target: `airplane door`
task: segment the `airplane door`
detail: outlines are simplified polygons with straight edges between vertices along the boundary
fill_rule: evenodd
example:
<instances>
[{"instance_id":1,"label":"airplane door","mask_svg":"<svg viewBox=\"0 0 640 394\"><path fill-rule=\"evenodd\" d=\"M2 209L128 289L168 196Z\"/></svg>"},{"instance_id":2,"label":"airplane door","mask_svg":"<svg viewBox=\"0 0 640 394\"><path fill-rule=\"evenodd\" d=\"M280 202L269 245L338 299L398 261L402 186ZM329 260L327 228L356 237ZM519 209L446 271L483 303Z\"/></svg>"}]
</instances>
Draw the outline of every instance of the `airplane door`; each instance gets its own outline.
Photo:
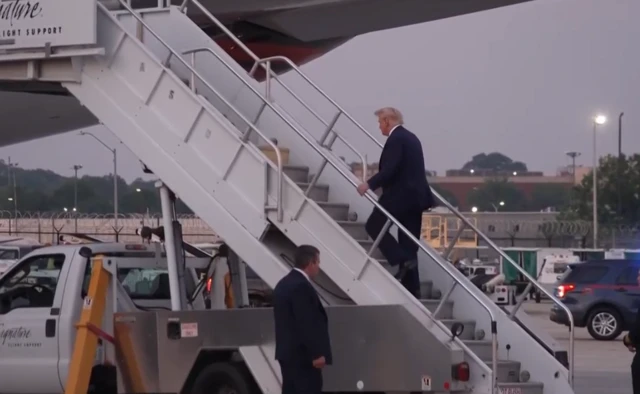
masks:
<instances>
[{"instance_id":1,"label":"airplane door","mask_svg":"<svg viewBox=\"0 0 640 394\"><path fill-rule=\"evenodd\" d=\"M67 274L61 275L65 259L65 254L51 254L34 256L18 264L0 280L0 378L2 392L41 394L57 392L62 390L58 376L58 318L64 285L57 283Z\"/></svg>"}]
</instances>

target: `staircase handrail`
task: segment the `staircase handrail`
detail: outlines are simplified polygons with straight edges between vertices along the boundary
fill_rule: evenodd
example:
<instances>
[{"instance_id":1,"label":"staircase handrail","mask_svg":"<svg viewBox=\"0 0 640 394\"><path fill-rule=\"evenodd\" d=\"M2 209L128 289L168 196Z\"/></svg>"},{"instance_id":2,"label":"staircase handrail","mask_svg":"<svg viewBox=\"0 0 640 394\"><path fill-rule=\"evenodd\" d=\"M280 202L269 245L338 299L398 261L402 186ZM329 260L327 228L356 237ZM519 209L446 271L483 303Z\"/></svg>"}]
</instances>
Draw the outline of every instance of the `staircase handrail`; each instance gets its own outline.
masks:
<instances>
[{"instance_id":1,"label":"staircase handrail","mask_svg":"<svg viewBox=\"0 0 640 394\"><path fill-rule=\"evenodd\" d=\"M324 141L331 131L334 131L336 138L342 141L345 145L348 148L359 157L363 169L362 176L363 179L367 179L367 164L366 157L357 150L349 141L333 130L333 127L339 118L335 116L332 122L327 122L316 113L303 101L296 95L294 95L302 105L313 113L326 127L323 137L320 138L320 141ZM225 63L221 56L210 48L206 47L198 47L182 52L183 55L193 55L204 52L208 53L217 58L220 62ZM242 76L230 67L228 69L241 80ZM191 58L192 65L195 69L195 58ZM266 100L270 99L267 95ZM266 69L269 69L268 65Z\"/></svg>"},{"instance_id":2,"label":"staircase handrail","mask_svg":"<svg viewBox=\"0 0 640 394\"><path fill-rule=\"evenodd\" d=\"M265 66L266 62L283 61L332 104L338 111L334 119L343 114L348 119L368 137L382 149L383 145L357 121L307 76L303 72L298 66L289 59L283 56L274 56L261 59L205 8L196 0L184 0L179 9L184 12L188 4L193 4L201 10L214 24L249 56L256 62L251 70L252 74L258 65L262 65L269 76L277 81L313 115L327 125L327 123L281 80L270 68ZM436 191L432 189L433 195L468 227L478 235L489 247L495 251L521 274L535 287L563 309L569 321L570 336L569 341L569 356L568 381L573 386L574 366L574 358L575 322L570 309L520 266L490 239ZM514 319L521 302L507 315L512 319ZM342 141L346 140L333 131ZM363 171L367 170L363 166Z\"/></svg>"},{"instance_id":3,"label":"staircase handrail","mask_svg":"<svg viewBox=\"0 0 640 394\"><path fill-rule=\"evenodd\" d=\"M254 131L265 140L274 151L276 155L277 167L278 172L277 176L276 205L277 217L281 222L283 215L282 197L283 183L283 162L281 152L275 143L269 138L254 124L249 120L214 88L176 52L171 47L168 43L159 36L127 2L126 0L118 0L122 7L128 11L141 27L143 27L169 51L170 55L174 56L196 77L213 92L232 110ZM98 6L106 13L111 13L102 3L98 2ZM209 112L205 105L205 111ZM124 34L131 35L128 32ZM166 67L164 63L161 66Z\"/></svg>"},{"instance_id":4,"label":"staircase handrail","mask_svg":"<svg viewBox=\"0 0 640 394\"><path fill-rule=\"evenodd\" d=\"M569 337L569 356L568 381L573 387L574 367L574 358L575 325L574 318L569 308L551 292L547 289L511 258L475 225L435 190L431 188L433 194L443 205L464 223L464 225L473 231L493 250L499 254L503 261L506 261L528 280L529 284L543 293L556 304L560 306L568 317L570 334ZM332 104L338 111L338 115L343 115L348 119L382 150L383 146L378 140L315 83L310 78L305 75L299 67L288 58L283 56L273 56L256 60L256 63L252 69L252 71L260 64L267 62L283 61L289 66L318 92ZM276 81L299 101L302 100L272 71L272 78ZM526 291L514 309L507 314L513 321L526 295ZM318 117L315 111L310 111L314 116Z\"/></svg>"},{"instance_id":5,"label":"staircase handrail","mask_svg":"<svg viewBox=\"0 0 640 394\"><path fill-rule=\"evenodd\" d=\"M484 371L492 376L492 392L495 392L497 382L495 378L497 370L497 323L492 308L471 289L468 281L459 280L456 276L461 274L449 263L444 260L441 256L428 248L407 230L401 223L379 204L376 197L369 191L365 196L369 201L387 217L387 221L392 223L423 251L428 255L450 275L455 283L459 284L468 294L484 308L489 315L491 323L492 345L492 369L488 368L483 360L476 355L473 351L456 336L452 335L452 340L456 342L473 360L477 362ZM309 137L306 132L300 130L276 107L268 99L259 92L229 64L212 50L211 53L235 75L276 114L294 131L302 138L340 174L355 188L359 185L351 178L353 174L345 172L337 162L335 155L325 153L318 143ZM182 10L186 9L187 4L193 4L237 44L253 58L259 60L255 55L197 0L185 0L180 8ZM434 324L446 332L450 331L443 323L435 318L415 297L411 297L411 302L423 309ZM369 261L377 261L368 255ZM209 83L204 85L210 87ZM333 134L337 135L335 129ZM187 67L192 71L192 67ZM196 74L200 80L200 75ZM212 89L215 94L218 93Z\"/></svg>"}]
</instances>

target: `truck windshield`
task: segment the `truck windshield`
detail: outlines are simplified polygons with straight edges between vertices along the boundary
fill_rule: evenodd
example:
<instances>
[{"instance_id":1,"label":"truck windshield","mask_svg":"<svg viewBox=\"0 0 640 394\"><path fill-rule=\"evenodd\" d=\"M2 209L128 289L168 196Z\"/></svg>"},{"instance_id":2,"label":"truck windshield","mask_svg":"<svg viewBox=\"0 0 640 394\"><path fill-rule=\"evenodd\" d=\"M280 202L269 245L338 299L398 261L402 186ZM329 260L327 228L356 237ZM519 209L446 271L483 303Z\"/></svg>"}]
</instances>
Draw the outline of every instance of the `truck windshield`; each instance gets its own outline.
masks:
<instances>
[{"instance_id":1,"label":"truck windshield","mask_svg":"<svg viewBox=\"0 0 640 394\"><path fill-rule=\"evenodd\" d=\"M121 283L129 295L133 300L138 299L170 299L170 295L168 277L168 270L136 268L129 269L118 269L118 278Z\"/></svg>"},{"instance_id":2,"label":"truck windshield","mask_svg":"<svg viewBox=\"0 0 640 394\"><path fill-rule=\"evenodd\" d=\"M120 268L118 271L118 279L132 300L169 300L170 296L169 279L168 270L155 268ZM195 290L196 284L192 276L186 273L185 278L187 294L191 294ZM83 286L83 294L87 295L91 273L89 264L85 273L85 278Z\"/></svg>"},{"instance_id":3,"label":"truck windshield","mask_svg":"<svg viewBox=\"0 0 640 394\"><path fill-rule=\"evenodd\" d=\"M3 250L0 250L0 260L15 260L19 259L19 255L18 250L12 249L7 249Z\"/></svg>"}]
</instances>

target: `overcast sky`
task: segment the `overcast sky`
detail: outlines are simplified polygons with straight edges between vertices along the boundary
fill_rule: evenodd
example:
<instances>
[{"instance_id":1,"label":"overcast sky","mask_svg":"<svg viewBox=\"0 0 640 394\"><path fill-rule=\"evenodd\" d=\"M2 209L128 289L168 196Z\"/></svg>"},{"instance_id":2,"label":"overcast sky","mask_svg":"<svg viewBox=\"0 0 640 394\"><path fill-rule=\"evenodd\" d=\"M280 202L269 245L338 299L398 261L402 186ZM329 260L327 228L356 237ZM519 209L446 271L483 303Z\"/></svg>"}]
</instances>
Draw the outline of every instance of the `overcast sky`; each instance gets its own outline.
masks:
<instances>
[{"instance_id":1,"label":"overcast sky","mask_svg":"<svg viewBox=\"0 0 640 394\"><path fill-rule=\"evenodd\" d=\"M377 132L373 110L382 106L394 105L404 112L406 126L422 138L428 168L441 172L450 168L458 168L473 155L480 152L499 151L526 163L530 169L554 174L557 168L568 163L565 152L571 150L583 152L577 163L589 165L592 160L592 115L603 112L610 120L598 133L598 149L600 154L617 152L617 115L623 110L623 152L632 153L640 151L640 54L638 49L640 0L536 0L531 3L450 19L360 36L303 68L308 74L372 132ZM46 168L70 176L73 164L82 164L84 174L98 175L112 172L111 153L89 137L81 137L72 132L59 136L30 142L0 149L0 157L10 156L24 168ZM129 181L142 175L137 159L105 129L96 126L90 130L119 151L119 174Z\"/></svg>"}]
</instances>

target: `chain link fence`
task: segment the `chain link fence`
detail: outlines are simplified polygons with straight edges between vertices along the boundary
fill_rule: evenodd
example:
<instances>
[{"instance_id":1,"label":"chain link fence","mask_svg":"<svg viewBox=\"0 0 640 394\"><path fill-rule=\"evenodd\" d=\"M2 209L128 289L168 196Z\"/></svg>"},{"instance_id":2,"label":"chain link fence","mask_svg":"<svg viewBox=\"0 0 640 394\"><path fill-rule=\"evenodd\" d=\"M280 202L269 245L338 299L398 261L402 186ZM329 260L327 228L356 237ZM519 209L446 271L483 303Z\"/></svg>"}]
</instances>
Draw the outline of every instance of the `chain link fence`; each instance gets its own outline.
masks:
<instances>
[{"instance_id":1,"label":"chain link fence","mask_svg":"<svg viewBox=\"0 0 640 394\"><path fill-rule=\"evenodd\" d=\"M593 248L593 223L589 221L575 220L536 219L529 217L525 219L511 219L489 218L477 218L477 227L500 246L509 247L547 247L570 248ZM598 241L597 247L606 249L615 248L635 249L639 247L638 236L640 232L640 226L620 225L599 225L598 230Z\"/></svg>"},{"instance_id":2,"label":"chain link fence","mask_svg":"<svg viewBox=\"0 0 640 394\"><path fill-rule=\"evenodd\" d=\"M157 214L137 214L119 215L117 225L113 214L91 214L67 212L48 213L44 212L20 212L0 211L0 234L31 238L43 243L55 243L60 234L82 233L106 241L136 242L141 238L134 232L142 226L157 227L162 225L161 215ZM541 247L588 248L593 246L592 235L592 223L587 221L564 221L546 217L536 219L529 215L523 218L478 217L475 221L480 230L500 246L507 247ZM598 248L622 248L633 249L640 248L638 237L640 233L640 226L618 225L620 226L600 226L599 231ZM213 229L195 215L185 214L177 216L183 227L183 234L185 241L193 243L210 242L217 242L219 238ZM454 219L445 214L444 218ZM477 242L482 247L482 241Z\"/></svg>"},{"instance_id":3,"label":"chain link fence","mask_svg":"<svg viewBox=\"0 0 640 394\"><path fill-rule=\"evenodd\" d=\"M49 213L43 212L20 212L0 211L0 235L21 237L34 239L41 243L56 243L60 235L77 233L84 234L105 241L135 242L141 240L135 231L143 226L158 227L162 225L161 215L147 214L135 214L119 215L117 223L113 214L91 214L68 212ZM213 230L203 221L194 215L190 214L178 215L178 219L183 227L183 236L185 241L193 243L217 242L219 238Z\"/></svg>"}]
</instances>

